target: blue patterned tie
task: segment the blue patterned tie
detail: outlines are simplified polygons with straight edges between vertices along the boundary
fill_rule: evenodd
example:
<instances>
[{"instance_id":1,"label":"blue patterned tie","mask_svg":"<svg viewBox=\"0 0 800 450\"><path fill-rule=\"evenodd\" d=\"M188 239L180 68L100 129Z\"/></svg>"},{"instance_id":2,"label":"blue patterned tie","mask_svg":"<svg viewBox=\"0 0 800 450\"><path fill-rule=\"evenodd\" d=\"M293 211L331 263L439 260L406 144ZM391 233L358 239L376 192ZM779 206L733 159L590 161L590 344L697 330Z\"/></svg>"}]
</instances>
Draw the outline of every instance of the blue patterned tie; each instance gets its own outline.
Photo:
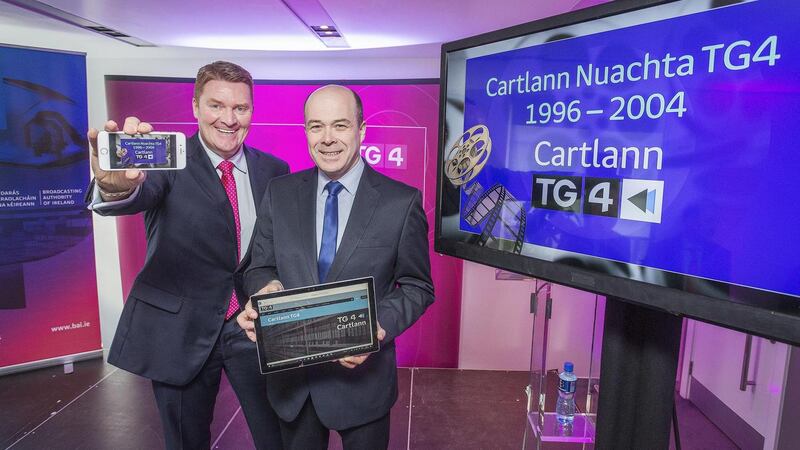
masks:
<instances>
[{"instance_id":1,"label":"blue patterned tie","mask_svg":"<svg viewBox=\"0 0 800 450\"><path fill-rule=\"evenodd\" d=\"M338 194L344 186L335 180L327 183L324 189L328 192L325 205L322 237L318 261L318 266L319 282L325 282L336 252L336 247L338 232Z\"/></svg>"}]
</instances>

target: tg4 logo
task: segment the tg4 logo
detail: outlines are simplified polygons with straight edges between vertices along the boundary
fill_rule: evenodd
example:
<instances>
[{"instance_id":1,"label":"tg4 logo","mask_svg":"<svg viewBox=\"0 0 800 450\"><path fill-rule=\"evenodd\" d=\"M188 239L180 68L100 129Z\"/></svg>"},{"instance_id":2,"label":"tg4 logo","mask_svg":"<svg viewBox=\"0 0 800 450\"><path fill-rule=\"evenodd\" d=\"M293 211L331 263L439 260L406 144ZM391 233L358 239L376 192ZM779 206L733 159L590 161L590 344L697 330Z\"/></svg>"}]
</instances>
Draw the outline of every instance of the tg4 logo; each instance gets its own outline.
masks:
<instances>
[{"instance_id":1,"label":"tg4 logo","mask_svg":"<svg viewBox=\"0 0 800 450\"><path fill-rule=\"evenodd\" d=\"M538 208L617 218L654 223L661 223L662 213L664 184L663 180L624 179L533 174L532 207Z\"/></svg>"}]
</instances>

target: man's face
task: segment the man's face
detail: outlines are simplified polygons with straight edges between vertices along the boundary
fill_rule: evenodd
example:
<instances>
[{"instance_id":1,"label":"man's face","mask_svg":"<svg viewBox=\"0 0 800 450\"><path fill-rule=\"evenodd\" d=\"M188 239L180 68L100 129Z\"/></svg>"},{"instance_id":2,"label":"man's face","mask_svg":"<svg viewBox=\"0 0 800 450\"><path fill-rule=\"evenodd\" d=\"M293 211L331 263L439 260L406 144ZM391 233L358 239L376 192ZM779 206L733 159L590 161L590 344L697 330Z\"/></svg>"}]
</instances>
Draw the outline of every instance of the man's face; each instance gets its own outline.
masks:
<instances>
[{"instance_id":1,"label":"man's face","mask_svg":"<svg viewBox=\"0 0 800 450\"><path fill-rule=\"evenodd\" d=\"M252 117L252 107L251 92L248 84L237 82L238 83L216 80L212 80L206 83L199 98L193 100L194 117L198 120L199 131L203 140L209 149L225 159L229 158L237 152L248 133Z\"/></svg>"},{"instance_id":2,"label":"man's face","mask_svg":"<svg viewBox=\"0 0 800 450\"><path fill-rule=\"evenodd\" d=\"M353 167L360 156L360 146L365 134L365 124L356 123L356 104L352 93L344 87L330 86L321 89L312 94L307 102L305 110L305 126L309 152L317 167L333 180L337 180Z\"/></svg>"}]
</instances>

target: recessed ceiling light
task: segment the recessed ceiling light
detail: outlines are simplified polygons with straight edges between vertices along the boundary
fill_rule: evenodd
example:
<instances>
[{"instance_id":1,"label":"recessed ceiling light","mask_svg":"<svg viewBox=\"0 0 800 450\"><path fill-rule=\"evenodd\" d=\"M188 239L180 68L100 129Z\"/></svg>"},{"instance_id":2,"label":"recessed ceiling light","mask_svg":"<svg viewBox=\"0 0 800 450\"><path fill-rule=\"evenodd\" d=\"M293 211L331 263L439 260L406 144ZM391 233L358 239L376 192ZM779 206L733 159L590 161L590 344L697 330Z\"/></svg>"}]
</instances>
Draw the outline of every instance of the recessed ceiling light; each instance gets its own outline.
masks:
<instances>
[{"instance_id":1,"label":"recessed ceiling light","mask_svg":"<svg viewBox=\"0 0 800 450\"><path fill-rule=\"evenodd\" d=\"M325 46L333 48L344 48L349 47L344 37L337 28L333 20L320 3L321 0L278 0L282 3L303 23L310 28L314 34Z\"/></svg>"},{"instance_id":2,"label":"recessed ceiling light","mask_svg":"<svg viewBox=\"0 0 800 450\"><path fill-rule=\"evenodd\" d=\"M321 25L323 26L312 26L310 27L314 32L318 34L322 34L326 32L332 32L336 33L337 31L335 27L333 26L325 25Z\"/></svg>"}]
</instances>

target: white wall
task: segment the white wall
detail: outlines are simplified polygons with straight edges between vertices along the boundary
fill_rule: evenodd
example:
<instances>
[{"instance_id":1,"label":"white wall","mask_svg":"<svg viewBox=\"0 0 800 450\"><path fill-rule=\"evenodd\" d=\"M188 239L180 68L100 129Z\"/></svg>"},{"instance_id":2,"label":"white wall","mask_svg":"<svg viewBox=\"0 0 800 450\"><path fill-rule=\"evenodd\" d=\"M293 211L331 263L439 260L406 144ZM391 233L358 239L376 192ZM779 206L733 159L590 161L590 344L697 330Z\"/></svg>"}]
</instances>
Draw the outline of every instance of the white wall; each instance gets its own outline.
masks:
<instances>
[{"instance_id":1,"label":"white wall","mask_svg":"<svg viewBox=\"0 0 800 450\"><path fill-rule=\"evenodd\" d=\"M194 78L199 67L212 61L222 59L235 62L247 68L256 79L290 79L313 80L364 79L439 78L439 57L415 57L411 51L384 50L307 53L288 53L210 50L172 47L164 48L139 48L0 2L0 44L42 48L86 53L90 126L100 128L107 118L104 84L104 75L125 75ZM94 216L94 234L102 337L104 348L110 345L122 306L122 296L115 219Z\"/></svg>"},{"instance_id":2,"label":"white wall","mask_svg":"<svg viewBox=\"0 0 800 450\"><path fill-rule=\"evenodd\" d=\"M470 262L464 262L462 290L459 368L493 370L529 370L532 351L536 354L537 362L541 357L541 342L537 342L537 348L532 349L534 319L530 311L530 295L536 289L534 280L496 280L494 268ZM562 369L564 361L573 361L577 376L588 377L591 366L593 376L599 375L600 352L605 301L605 297L555 284L550 292L553 301L551 318L549 323L546 365L547 369ZM543 303L545 296L542 292L539 297ZM538 331L536 336L541 336L542 331Z\"/></svg>"},{"instance_id":3,"label":"white wall","mask_svg":"<svg viewBox=\"0 0 800 450\"><path fill-rule=\"evenodd\" d=\"M692 365L692 376L723 403L765 438L764 449L775 449L778 441L777 433L780 422L789 359L790 347L786 344L753 336L748 374L748 380L756 383L743 391L739 389L744 352L745 334L740 332L697 321L688 320L687 347L688 357L684 361L685 370L681 382L681 395L685 397L690 396L689 386L688 365Z\"/></svg>"},{"instance_id":4,"label":"white wall","mask_svg":"<svg viewBox=\"0 0 800 450\"><path fill-rule=\"evenodd\" d=\"M533 322L533 316L530 312L530 294L535 290L533 281L495 280L495 268L465 261L463 266L459 361L459 368L468 369L503 370L528 370L530 363Z\"/></svg>"}]
</instances>

